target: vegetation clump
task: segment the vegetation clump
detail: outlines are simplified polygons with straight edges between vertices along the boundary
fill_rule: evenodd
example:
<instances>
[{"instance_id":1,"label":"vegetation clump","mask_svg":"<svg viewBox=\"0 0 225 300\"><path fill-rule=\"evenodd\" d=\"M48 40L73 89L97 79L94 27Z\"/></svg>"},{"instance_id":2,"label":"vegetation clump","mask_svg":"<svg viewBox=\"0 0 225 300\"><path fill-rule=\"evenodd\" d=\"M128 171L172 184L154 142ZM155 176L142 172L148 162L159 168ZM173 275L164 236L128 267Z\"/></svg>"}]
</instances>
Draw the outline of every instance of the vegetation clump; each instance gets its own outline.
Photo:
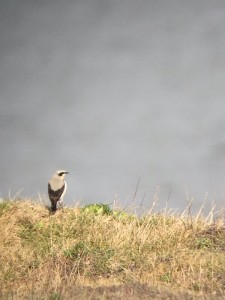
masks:
<instances>
[{"instance_id":1,"label":"vegetation clump","mask_svg":"<svg viewBox=\"0 0 225 300\"><path fill-rule=\"evenodd\" d=\"M104 286L109 288L109 293L115 292L120 300L119 290L123 296L132 294L135 300L135 289L140 291L148 298L151 294L159 300L164 289L168 299L174 299L183 293L183 298L192 299L190 295L197 297L202 295L207 296L211 299L225 296L225 229L222 217L215 220L201 216L192 217L188 214L156 213L147 214L140 216L132 215L122 211L114 211L109 205L103 204L88 205L82 208L67 208L57 211L56 215L51 215L44 205L29 201L5 201L0 203L0 233L1 237L0 250L0 296L9 295L25 298L25 295L35 295L39 299L69 299L77 294L77 299L81 299L94 294L93 289L100 292ZM78 286L81 294L74 290Z\"/></svg>"}]
</instances>

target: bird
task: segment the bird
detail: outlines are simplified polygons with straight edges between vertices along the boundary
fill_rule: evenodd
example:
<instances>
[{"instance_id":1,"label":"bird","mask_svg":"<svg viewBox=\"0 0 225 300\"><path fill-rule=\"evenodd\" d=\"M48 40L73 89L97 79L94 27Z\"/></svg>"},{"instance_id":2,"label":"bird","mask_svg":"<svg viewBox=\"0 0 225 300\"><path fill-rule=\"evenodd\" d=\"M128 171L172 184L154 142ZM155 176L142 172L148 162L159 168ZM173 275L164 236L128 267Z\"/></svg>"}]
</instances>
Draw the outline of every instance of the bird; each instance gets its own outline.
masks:
<instances>
[{"instance_id":1,"label":"bird","mask_svg":"<svg viewBox=\"0 0 225 300\"><path fill-rule=\"evenodd\" d=\"M58 203L62 205L63 199L64 196L67 188L67 184L64 179L65 179L65 175L70 173L64 170L59 170L54 173L48 184L48 192L49 198L51 202L51 211L53 215L57 210L57 207Z\"/></svg>"}]
</instances>

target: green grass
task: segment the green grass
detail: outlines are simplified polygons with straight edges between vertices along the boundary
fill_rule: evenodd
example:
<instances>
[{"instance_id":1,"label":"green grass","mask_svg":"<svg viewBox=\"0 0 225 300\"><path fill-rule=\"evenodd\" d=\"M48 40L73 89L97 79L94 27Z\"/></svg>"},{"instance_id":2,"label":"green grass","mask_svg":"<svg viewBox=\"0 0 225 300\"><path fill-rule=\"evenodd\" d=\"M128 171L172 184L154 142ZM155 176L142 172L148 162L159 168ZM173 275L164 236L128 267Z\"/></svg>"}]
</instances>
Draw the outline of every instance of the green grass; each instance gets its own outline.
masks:
<instances>
[{"instance_id":1,"label":"green grass","mask_svg":"<svg viewBox=\"0 0 225 300\"><path fill-rule=\"evenodd\" d=\"M8 209L10 208L11 202L8 200L4 200L0 202L0 216L2 216L7 210Z\"/></svg>"},{"instance_id":2,"label":"green grass","mask_svg":"<svg viewBox=\"0 0 225 300\"><path fill-rule=\"evenodd\" d=\"M225 296L225 229L222 217L212 222L212 218L206 218L199 214L195 217L188 214L154 213L139 217L123 211L114 211L109 205L103 204L88 205L82 208L68 208L59 211L54 215L50 215L48 210L43 205L28 201L5 201L0 203L0 233L1 237L0 250L0 296L14 294L14 298L26 295L33 295L38 299L69 299L78 293L76 286L82 292L77 299L85 299L86 296L90 297L99 291L95 299L101 294L102 299L113 299L116 289L121 292L118 297L130 294L137 296L129 299L138 299L138 291L144 291L142 296L149 298L152 292L158 300L165 292L165 297L188 297L183 295L214 297Z\"/></svg>"}]
</instances>

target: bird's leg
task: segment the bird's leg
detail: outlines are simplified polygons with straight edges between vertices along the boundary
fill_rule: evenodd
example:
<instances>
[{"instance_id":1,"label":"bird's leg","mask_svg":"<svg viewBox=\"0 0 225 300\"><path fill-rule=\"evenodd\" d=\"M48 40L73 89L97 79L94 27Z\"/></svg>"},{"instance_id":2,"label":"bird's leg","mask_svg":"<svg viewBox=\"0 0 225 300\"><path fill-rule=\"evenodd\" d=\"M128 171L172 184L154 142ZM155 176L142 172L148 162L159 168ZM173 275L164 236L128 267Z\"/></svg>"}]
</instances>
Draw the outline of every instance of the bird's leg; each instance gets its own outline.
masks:
<instances>
[{"instance_id":1,"label":"bird's leg","mask_svg":"<svg viewBox=\"0 0 225 300\"><path fill-rule=\"evenodd\" d=\"M63 203L64 202L60 201L59 202L58 208L59 206L62 210L64 213Z\"/></svg>"}]
</instances>

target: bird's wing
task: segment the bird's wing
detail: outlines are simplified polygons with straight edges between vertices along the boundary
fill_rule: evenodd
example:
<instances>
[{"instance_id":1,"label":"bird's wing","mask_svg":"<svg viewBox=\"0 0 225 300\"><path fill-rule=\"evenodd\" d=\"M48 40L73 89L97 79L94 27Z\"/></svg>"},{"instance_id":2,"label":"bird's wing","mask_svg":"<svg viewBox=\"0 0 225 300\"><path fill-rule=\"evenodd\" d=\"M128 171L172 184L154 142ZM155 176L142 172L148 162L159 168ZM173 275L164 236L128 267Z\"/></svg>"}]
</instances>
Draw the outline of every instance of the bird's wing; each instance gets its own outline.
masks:
<instances>
[{"instance_id":1,"label":"bird's wing","mask_svg":"<svg viewBox=\"0 0 225 300\"><path fill-rule=\"evenodd\" d=\"M65 187L65 182L64 185L59 189L55 191L51 188L50 184L48 184L48 192L50 200L55 202L59 201L64 191Z\"/></svg>"}]
</instances>

